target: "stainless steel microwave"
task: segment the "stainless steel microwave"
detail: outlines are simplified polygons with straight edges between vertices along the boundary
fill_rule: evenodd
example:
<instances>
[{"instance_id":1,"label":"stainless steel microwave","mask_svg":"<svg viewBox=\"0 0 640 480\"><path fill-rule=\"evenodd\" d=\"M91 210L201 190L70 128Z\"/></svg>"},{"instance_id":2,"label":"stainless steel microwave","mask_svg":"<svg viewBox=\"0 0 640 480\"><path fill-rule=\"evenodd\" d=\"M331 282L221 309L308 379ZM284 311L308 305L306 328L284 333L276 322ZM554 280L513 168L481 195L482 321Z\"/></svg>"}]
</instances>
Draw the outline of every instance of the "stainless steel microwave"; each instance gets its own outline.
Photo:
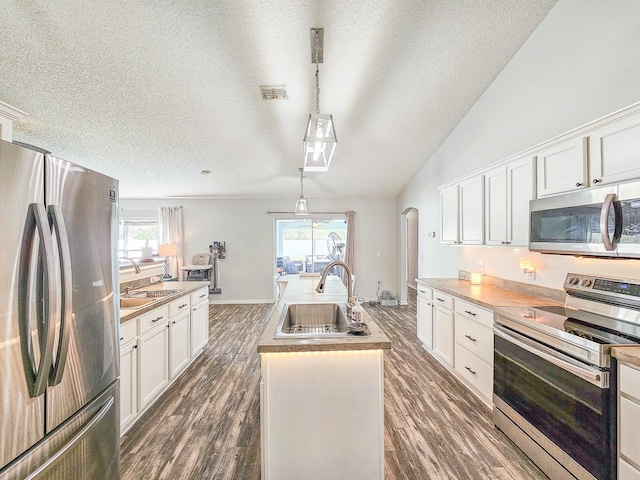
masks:
<instances>
[{"instance_id":1,"label":"stainless steel microwave","mask_svg":"<svg viewBox=\"0 0 640 480\"><path fill-rule=\"evenodd\" d=\"M537 252L589 256L624 258L640 258L640 181L624 184L595 188L563 195L531 200L530 205L530 226L529 249Z\"/></svg>"}]
</instances>

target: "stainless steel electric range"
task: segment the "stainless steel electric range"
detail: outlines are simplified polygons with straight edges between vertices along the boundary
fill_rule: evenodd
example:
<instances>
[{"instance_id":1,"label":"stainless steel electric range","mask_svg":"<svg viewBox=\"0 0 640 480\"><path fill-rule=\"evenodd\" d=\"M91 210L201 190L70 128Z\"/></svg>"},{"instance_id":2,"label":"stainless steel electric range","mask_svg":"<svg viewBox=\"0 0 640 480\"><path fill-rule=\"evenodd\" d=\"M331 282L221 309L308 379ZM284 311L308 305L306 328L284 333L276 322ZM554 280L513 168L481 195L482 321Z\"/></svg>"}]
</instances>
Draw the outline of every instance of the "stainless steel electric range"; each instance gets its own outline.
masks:
<instances>
[{"instance_id":1,"label":"stainless steel electric range","mask_svg":"<svg viewBox=\"0 0 640 480\"><path fill-rule=\"evenodd\" d=\"M640 344L640 280L632 281L578 274L568 274L563 287L567 294L564 306L501 307L495 309L494 340L494 423L508 436L552 479L616 479L617 432L616 407L617 373L616 361L610 354L611 346L628 346Z\"/></svg>"}]
</instances>

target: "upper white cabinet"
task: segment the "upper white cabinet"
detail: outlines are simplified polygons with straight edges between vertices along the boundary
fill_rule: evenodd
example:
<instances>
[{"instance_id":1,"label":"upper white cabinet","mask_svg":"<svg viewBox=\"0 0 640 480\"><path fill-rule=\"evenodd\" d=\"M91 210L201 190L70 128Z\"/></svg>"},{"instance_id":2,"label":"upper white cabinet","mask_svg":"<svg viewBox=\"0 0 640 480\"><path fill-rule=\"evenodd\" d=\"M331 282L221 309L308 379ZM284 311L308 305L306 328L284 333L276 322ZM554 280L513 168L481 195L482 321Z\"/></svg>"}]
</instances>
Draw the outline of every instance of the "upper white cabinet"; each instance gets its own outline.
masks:
<instances>
[{"instance_id":1,"label":"upper white cabinet","mask_svg":"<svg viewBox=\"0 0 640 480\"><path fill-rule=\"evenodd\" d=\"M640 115L634 115L600 128L591 133L589 139L589 169L591 185L598 185L622 182L640 177Z\"/></svg>"},{"instance_id":2,"label":"upper white cabinet","mask_svg":"<svg viewBox=\"0 0 640 480\"><path fill-rule=\"evenodd\" d=\"M589 186L587 171L587 137L582 136L561 142L539 151L537 155L537 191L539 197L583 189Z\"/></svg>"},{"instance_id":3,"label":"upper white cabinet","mask_svg":"<svg viewBox=\"0 0 640 480\"><path fill-rule=\"evenodd\" d=\"M441 244L482 244L484 240L484 211L483 207L484 195L484 177L480 175L442 189L440 193L441 203Z\"/></svg>"},{"instance_id":4,"label":"upper white cabinet","mask_svg":"<svg viewBox=\"0 0 640 480\"><path fill-rule=\"evenodd\" d=\"M461 244L482 244L484 241L484 210L483 206L484 200L484 176L477 176L461 183L459 187L460 201L460 220Z\"/></svg>"},{"instance_id":5,"label":"upper white cabinet","mask_svg":"<svg viewBox=\"0 0 640 480\"><path fill-rule=\"evenodd\" d=\"M466 175L439 187L441 206L441 245L486 245L527 246L529 231L529 201L535 198L557 195L604 185L622 183L640 179L640 102L631 106L578 128L478 171Z\"/></svg>"},{"instance_id":6,"label":"upper white cabinet","mask_svg":"<svg viewBox=\"0 0 640 480\"><path fill-rule=\"evenodd\" d=\"M529 219L529 201L535 198L535 157L523 157L487 172L485 176L485 241L486 245L505 245L528 246Z\"/></svg>"},{"instance_id":7,"label":"upper white cabinet","mask_svg":"<svg viewBox=\"0 0 640 480\"><path fill-rule=\"evenodd\" d=\"M460 244L459 218L460 211L459 196L459 189L458 185L452 185L441 190L440 194L441 208L441 244Z\"/></svg>"}]
</instances>

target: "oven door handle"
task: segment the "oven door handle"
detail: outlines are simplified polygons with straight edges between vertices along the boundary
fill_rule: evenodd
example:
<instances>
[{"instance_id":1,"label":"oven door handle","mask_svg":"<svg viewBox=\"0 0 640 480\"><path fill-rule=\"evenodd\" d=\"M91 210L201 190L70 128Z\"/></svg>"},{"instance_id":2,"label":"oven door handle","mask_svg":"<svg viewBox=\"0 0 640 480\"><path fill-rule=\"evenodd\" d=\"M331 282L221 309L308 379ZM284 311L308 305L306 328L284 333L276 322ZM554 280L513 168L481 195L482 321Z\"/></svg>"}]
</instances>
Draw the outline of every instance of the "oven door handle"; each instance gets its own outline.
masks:
<instances>
[{"instance_id":1,"label":"oven door handle","mask_svg":"<svg viewBox=\"0 0 640 480\"><path fill-rule=\"evenodd\" d=\"M533 345L514 333L506 331L497 325L494 325L494 333L497 335L532 354L537 356L601 388L608 388L609 378L605 373L598 370L595 371L584 367L576 362L563 359L555 355L542 350L537 345Z\"/></svg>"}]
</instances>

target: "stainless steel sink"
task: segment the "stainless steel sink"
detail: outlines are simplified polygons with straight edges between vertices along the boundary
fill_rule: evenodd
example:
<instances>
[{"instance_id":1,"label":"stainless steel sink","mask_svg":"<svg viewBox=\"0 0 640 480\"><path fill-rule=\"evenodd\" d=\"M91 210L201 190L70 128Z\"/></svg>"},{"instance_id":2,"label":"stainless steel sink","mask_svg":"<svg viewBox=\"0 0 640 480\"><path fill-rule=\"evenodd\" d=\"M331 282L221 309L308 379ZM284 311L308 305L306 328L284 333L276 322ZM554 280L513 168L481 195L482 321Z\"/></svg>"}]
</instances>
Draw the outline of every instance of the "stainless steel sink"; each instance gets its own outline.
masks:
<instances>
[{"instance_id":1,"label":"stainless steel sink","mask_svg":"<svg viewBox=\"0 0 640 480\"><path fill-rule=\"evenodd\" d=\"M274 338L327 338L344 337L350 335L349 330L350 321L347 317L346 310L346 304L326 303L297 303L295 304L286 304L278 324ZM362 335L369 335L372 333L367 329Z\"/></svg>"},{"instance_id":2,"label":"stainless steel sink","mask_svg":"<svg viewBox=\"0 0 640 480\"><path fill-rule=\"evenodd\" d=\"M158 289L156 290L133 290L126 294L126 298L160 298L176 294L181 292L183 290L177 289Z\"/></svg>"},{"instance_id":3,"label":"stainless steel sink","mask_svg":"<svg viewBox=\"0 0 640 480\"><path fill-rule=\"evenodd\" d=\"M128 297L124 298L120 297L120 308L125 309L131 309L140 308L151 303L155 302L158 298L150 298L142 297L130 298Z\"/></svg>"}]
</instances>

